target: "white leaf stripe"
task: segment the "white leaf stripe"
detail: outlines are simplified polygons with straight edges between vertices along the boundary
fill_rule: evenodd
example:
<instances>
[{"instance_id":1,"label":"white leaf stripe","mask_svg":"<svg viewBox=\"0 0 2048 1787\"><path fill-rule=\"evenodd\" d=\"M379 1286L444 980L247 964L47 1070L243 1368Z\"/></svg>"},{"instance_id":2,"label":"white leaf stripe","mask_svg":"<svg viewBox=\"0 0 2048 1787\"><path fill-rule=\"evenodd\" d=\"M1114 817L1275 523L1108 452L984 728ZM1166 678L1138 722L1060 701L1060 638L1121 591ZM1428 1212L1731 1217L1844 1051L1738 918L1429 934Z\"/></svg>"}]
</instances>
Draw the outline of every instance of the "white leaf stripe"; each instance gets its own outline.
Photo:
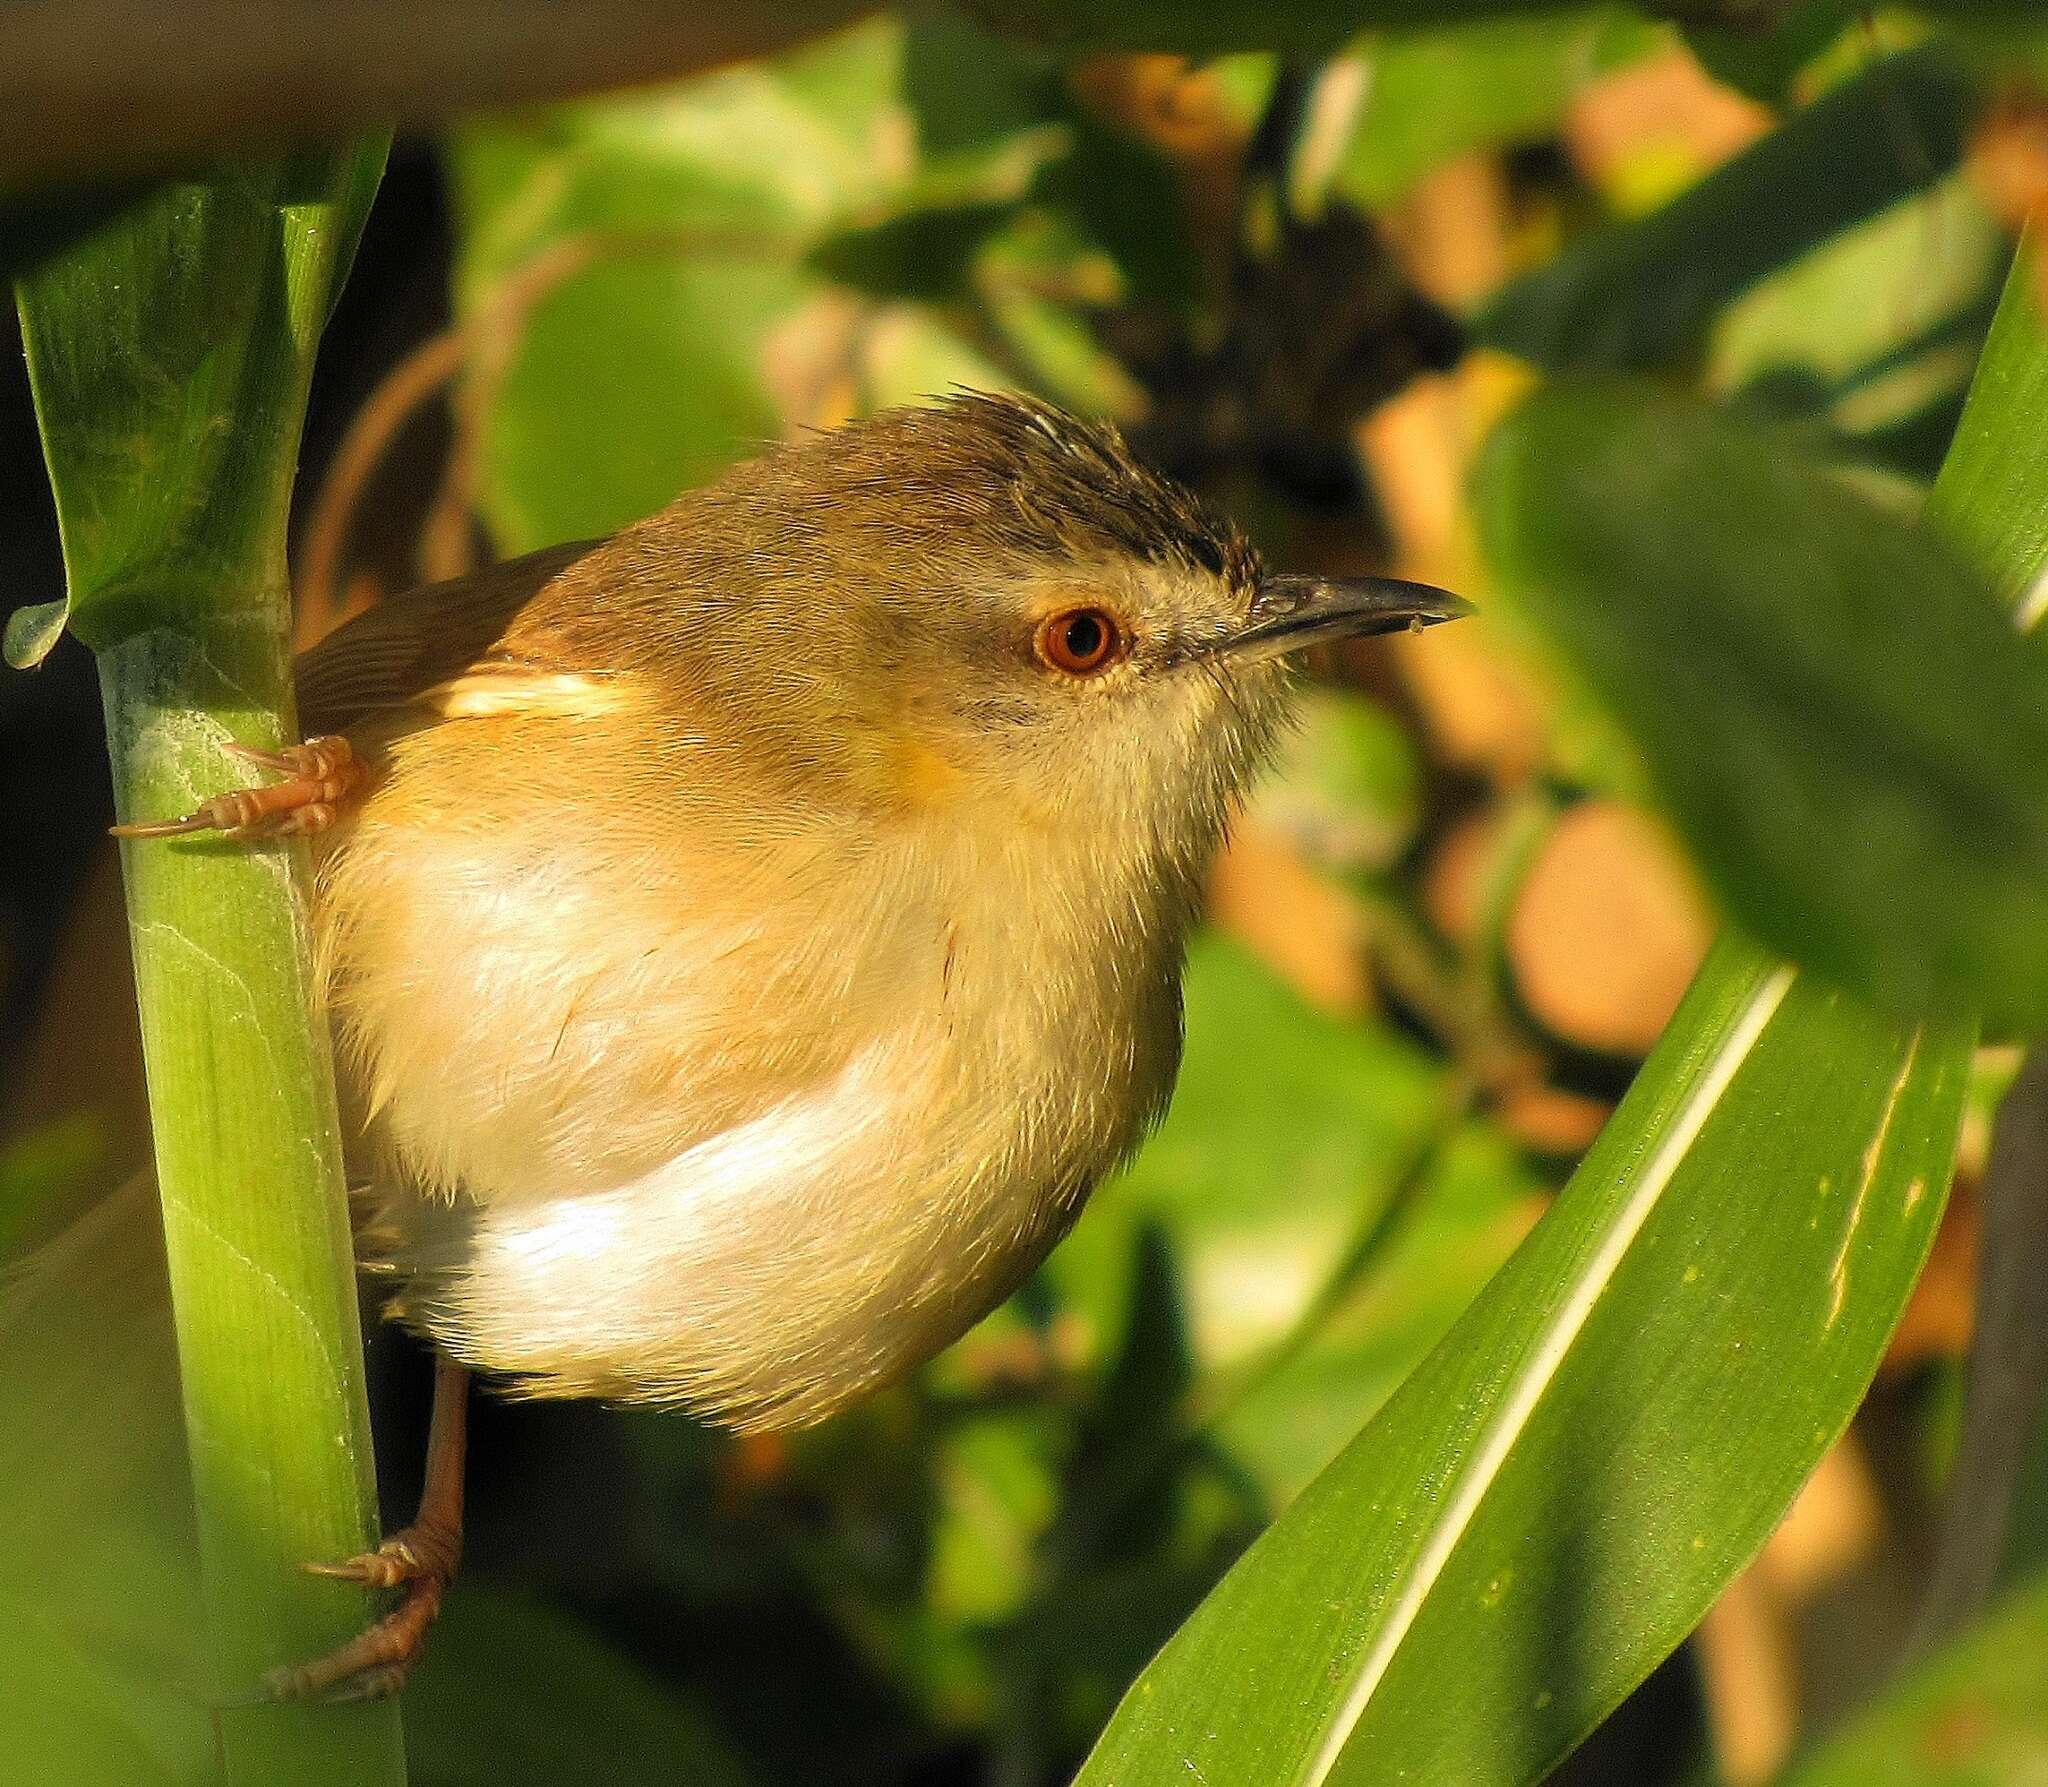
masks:
<instances>
[{"instance_id":1,"label":"white leaf stripe","mask_svg":"<svg viewBox=\"0 0 2048 1787\"><path fill-rule=\"evenodd\" d=\"M1795 969L1781 965L1764 979L1737 1018L1645 1167L1639 1180L1515 1381L1411 1567L1305 1775L1302 1787L1323 1787L1435 1585L1603 1293L1701 1131L1777 1011L1795 978Z\"/></svg>"}]
</instances>

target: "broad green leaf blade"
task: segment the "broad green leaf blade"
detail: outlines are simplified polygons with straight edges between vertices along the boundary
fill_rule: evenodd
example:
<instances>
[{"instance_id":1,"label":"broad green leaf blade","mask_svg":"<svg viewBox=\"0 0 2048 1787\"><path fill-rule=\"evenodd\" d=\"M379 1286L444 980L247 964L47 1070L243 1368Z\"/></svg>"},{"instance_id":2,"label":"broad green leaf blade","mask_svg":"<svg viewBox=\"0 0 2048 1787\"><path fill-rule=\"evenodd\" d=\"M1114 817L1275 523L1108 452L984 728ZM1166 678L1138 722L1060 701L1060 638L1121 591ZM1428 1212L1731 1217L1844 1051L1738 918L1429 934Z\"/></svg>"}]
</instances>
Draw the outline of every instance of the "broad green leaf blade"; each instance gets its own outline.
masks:
<instances>
[{"instance_id":1,"label":"broad green leaf blade","mask_svg":"<svg viewBox=\"0 0 2048 1787\"><path fill-rule=\"evenodd\" d=\"M1921 1610L1921 1633L1940 1635L1992 1584L2010 1586L2048 1565L2048 1413L2035 1386L2033 1415L2017 1414L2012 1386L2033 1377L2038 1336L2034 1300L2044 1237L2031 1218L2038 1192L2010 1182L1986 1186L1986 1245L2010 1248L1978 1295L1963 1422L1932 1573ZM2025 630L2038 631L2048 595L2048 445L2039 422L2048 404L2048 318L2043 315L2036 243L2029 241L2015 258L1965 409L1930 503L1930 518L1984 569ZM1996 1119L1994 1158L2025 1142L2031 1097L2026 1069L2004 1094L2020 1106ZM2015 1419L2032 1425L2015 1434Z\"/></svg>"},{"instance_id":2,"label":"broad green leaf blade","mask_svg":"<svg viewBox=\"0 0 2048 1787\"><path fill-rule=\"evenodd\" d=\"M1839 233L1746 293L1717 317L1708 346L1702 382L1715 394L1773 387L1798 379L1828 391L1846 391L1898 369L1927 344L1942 344L1969 328L1973 356L1986 318L1977 312L2007 273L2011 241L1964 178L1958 175L1902 200L1876 216ZM1966 385L1971 368L1966 363L1956 377Z\"/></svg>"},{"instance_id":3,"label":"broad green leaf blade","mask_svg":"<svg viewBox=\"0 0 2048 1787\"><path fill-rule=\"evenodd\" d=\"M1915 1671L1787 1777L1782 1787L2034 1787L2048 1772L2048 1582L2039 1578L2007 1599L1970 1632Z\"/></svg>"},{"instance_id":4,"label":"broad green leaf blade","mask_svg":"<svg viewBox=\"0 0 2048 1787\"><path fill-rule=\"evenodd\" d=\"M1852 489L1840 473L1801 458L1782 438L1712 408L1646 385L1588 379L1547 386L1502 426L1483 456L1477 485L1482 534L1504 583L1642 748L1652 779L1704 872L1733 915L1763 941L1898 1010L1982 1010L1999 1026L2036 1026L2048 1017L2048 668L2021 645L1986 584L1935 533Z\"/></svg>"},{"instance_id":5,"label":"broad green leaf blade","mask_svg":"<svg viewBox=\"0 0 2048 1787\"><path fill-rule=\"evenodd\" d=\"M1130 1692L1079 1780L1087 1787L1189 1777L1231 1783L1415 1780L1534 1782L1657 1662L1763 1539L1808 1469L1849 1419L1930 1242L1951 1167L1972 1038L1964 1025L1904 1032L1823 986L1730 941L1713 954L1633 1088L1551 1214L1387 1408L1232 1572ZM1998 433L2022 465L2048 468L2033 439L2031 397L2048 373L2041 328L2008 297L1964 421L1956 478L1942 481L1941 519L2008 589L2035 543L2044 482L1996 476Z\"/></svg>"},{"instance_id":6,"label":"broad green leaf blade","mask_svg":"<svg viewBox=\"0 0 2048 1787\"><path fill-rule=\"evenodd\" d=\"M204 613L224 602L237 605L244 628L256 625L255 599L282 585L284 524L313 353L353 251L383 167L384 142L333 154L310 153L164 185L110 215L95 232L26 273L17 286L23 334L62 537L73 626L96 649L181 612Z\"/></svg>"},{"instance_id":7,"label":"broad green leaf blade","mask_svg":"<svg viewBox=\"0 0 2048 1787\"><path fill-rule=\"evenodd\" d=\"M1932 45L1884 59L1787 120L1783 125L1651 215L1596 235L1496 295L1477 320L1476 333L1488 344L1552 368L1638 368L1660 364L1693 341L1717 311L1774 268L1945 175L1958 164L1975 102L1975 87L1959 60L1946 47Z\"/></svg>"},{"instance_id":8,"label":"broad green leaf blade","mask_svg":"<svg viewBox=\"0 0 2048 1787\"><path fill-rule=\"evenodd\" d=\"M1187 1778L1219 1783L1536 1781L1674 1646L1762 1541L1813 1464L1849 1421L1923 1259L1944 1199L1971 1038L1962 1026L1913 1031L1880 1022L1837 992L1731 941L1718 948L1620 1109L1555 1207L1436 1351L1209 1598L1129 1693L1079 1779L1087 1787Z\"/></svg>"},{"instance_id":9,"label":"broad green leaf blade","mask_svg":"<svg viewBox=\"0 0 2048 1787\"><path fill-rule=\"evenodd\" d=\"M1759 284L1719 315L1710 331L1702 382L1712 395L1731 395L1746 408L1776 417L1824 442L1830 434L1851 443L1853 452L1921 479L1932 477L1953 434L1991 309L2011 258L2011 241L1964 176L1957 175L1905 200L1869 221L1842 232Z\"/></svg>"}]
</instances>

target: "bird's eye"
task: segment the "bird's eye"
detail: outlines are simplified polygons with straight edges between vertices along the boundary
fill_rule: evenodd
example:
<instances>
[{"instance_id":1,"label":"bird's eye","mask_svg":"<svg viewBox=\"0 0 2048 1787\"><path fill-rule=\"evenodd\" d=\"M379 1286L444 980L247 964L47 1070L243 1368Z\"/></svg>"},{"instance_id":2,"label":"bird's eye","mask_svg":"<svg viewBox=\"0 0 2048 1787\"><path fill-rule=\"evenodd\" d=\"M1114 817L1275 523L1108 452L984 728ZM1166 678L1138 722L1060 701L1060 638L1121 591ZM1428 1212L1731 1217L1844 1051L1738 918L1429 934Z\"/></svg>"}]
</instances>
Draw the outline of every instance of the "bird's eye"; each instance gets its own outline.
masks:
<instances>
[{"instance_id":1,"label":"bird's eye","mask_svg":"<svg viewBox=\"0 0 2048 1787\"><path fill-rule=\"evenodd\" d=\"M1096 675L1116 662L1125 652L1125 639L1115 618L1100 607L1084 606L1058 611L1041 622L1034 641L1039 656L1049 667L1078 678Z\"/></svg>"}]
</instances>

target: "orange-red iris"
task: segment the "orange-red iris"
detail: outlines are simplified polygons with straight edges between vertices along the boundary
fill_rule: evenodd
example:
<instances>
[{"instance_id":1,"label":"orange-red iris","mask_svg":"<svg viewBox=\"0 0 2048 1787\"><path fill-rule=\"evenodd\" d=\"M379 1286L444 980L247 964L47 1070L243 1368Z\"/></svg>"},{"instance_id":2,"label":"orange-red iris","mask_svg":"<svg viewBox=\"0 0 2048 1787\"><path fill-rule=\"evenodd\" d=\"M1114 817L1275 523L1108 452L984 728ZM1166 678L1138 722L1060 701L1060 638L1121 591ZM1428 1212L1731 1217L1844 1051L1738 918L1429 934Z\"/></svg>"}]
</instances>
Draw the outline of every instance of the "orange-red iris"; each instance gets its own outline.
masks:
<instances>
[{"instance_id":1,"label":"orange-red iris","mask_svg":"<svg viewBox=\"0 0 2048 1787\"><path fill-rule=\"evenodd\" d=\"M1126 649L1123 633L1115 618L1104 609L1090 605L1061 610L1047 617L1038 628L1035 646L1042 660L1054 669L1076 677L1094 676L1118 660Z\"/></svg>"}]
</instances>

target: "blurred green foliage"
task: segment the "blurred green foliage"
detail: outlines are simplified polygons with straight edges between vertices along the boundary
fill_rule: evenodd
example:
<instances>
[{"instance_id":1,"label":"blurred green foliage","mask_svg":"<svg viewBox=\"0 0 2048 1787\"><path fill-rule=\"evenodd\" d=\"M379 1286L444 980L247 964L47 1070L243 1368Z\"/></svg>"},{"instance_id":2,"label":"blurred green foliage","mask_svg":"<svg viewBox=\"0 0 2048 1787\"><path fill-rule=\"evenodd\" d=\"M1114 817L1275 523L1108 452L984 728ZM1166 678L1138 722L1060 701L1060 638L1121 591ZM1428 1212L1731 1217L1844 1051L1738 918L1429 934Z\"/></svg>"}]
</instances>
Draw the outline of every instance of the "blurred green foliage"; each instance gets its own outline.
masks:
<instances>
[{"instance_id":1,"label":"blurred green foliage","mask_svg":"<svg viewBox=\"0 0 2048 1787\"><path fill-rule=\"evenodd\" d=\"M1920 1666L1789 1775L1786 1787L2010 1787L2038 1776L2048 1764L2048 1672L2041 1663L2048 1646L2048 1584L2036 1579L2010 1594L1971 1634Z\"/></svg>"},{"instance_id":2,"label":"blurred green foliage","mask_svg":"<svg viewBox=\"0 0 2048 1787\"><path fill-rule=\"evenodd\" d=\"M1662 46L1662 36L1635 14L1611 8L1526 18L1510 18L1428 30L1391 32L1354 50L1349 62L1359 70L1361 100L1335 176L1336 190L1363 206L1387 205L1444 162L1471 150L1538 142L1556 128L1577 92L1593 77L1636 60Z\"/></svg>"},{"instance_id":3,"label":"blurred green foliage","mask_svg":"<svg viewBox=\"0 0 2048 1787\"><path fill-rule=\"evenodd\" d=\"M1497 433L1480 471L1480 506L1494 563L1641 743L1660 788L1733 911L1761 938L1899 1010L1981 1010L2007 1029L2034 1030L2048 1012L2048 667L2016 645L2010 619L1956 556L1928 532L1844 484L1831 468L1802 466L1781 440L1707 407L1634 384L1557 381Z\"/></svg>"},{"instance_id":4,"label":"blurred green foliage","mask_svg":"<svg viewBox=\"0 0 2048 1787\"><path fill-rule=\"evenodd\" d=\"M1684 354L1717 313L1764 276L1951 170L1959 159L1975 105L1975 85L1964 63L1946 46L1930 46L1883 58L1790 117L1784 125L1649 215L1599 230L1492 298L1476 325L1482 340L1553 369L1630 368L1663 365Z\"/></svg>"},{"instance_id":5,"label":"blurred green foliage","mask_svg":"<svg viewBox=\"0 0 2048 1787\"><path fill-rule=\"evenodd\" d=\"M960 24L882 21L767 65L743 67L645 98L564 108L537 119L468 127L450 154L462 224L458 302L480 317L509 274L551 249L587 252L596 264L538 301L491 411L485 446L484 511L507 551L611 531L783 430L787 416L838 402L868 407L959 384L1012 384L991 355L1016 356L1015 334L1060 330L1031 303L1022 268L987 275L1002 291L977 291L971 276L989 260L1049 161L1078 153L1049 69ZM861 317L836 296L842 283L874 294L881 314ZM1086 236L1049 245L1062 260L1087 250ZM1001 243L1028 267L1031 242ZM1004 329L1005 293L1022 312Z\"/></svg>"}]
</instances>

